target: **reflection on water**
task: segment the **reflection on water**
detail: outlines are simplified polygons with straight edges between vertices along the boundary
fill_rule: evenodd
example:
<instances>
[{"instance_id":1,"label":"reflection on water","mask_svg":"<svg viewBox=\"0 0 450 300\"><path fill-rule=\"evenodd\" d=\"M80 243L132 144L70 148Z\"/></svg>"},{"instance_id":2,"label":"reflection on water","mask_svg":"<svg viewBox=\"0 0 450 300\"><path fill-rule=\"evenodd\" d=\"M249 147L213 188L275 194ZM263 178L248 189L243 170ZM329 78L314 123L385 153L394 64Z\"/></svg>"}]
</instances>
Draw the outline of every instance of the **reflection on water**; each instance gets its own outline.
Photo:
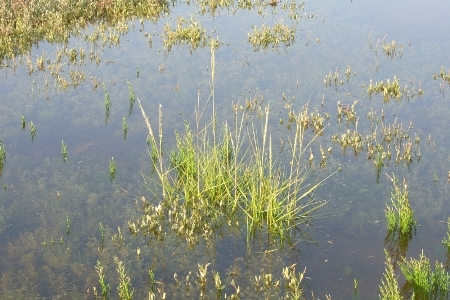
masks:
<instances>
[{"instance_id":1,"label":"reflection on water","mask_svg":"<svg viewBox=\"0 0 450 300\"><path fill-rule=\"evenodd\" d=\"M221 297L238 294L243 298L265 297L273 299L295 289L288 282L306 268L302 283L308 299L312 290L317 298L347 299L352 296L356 278L360 299L377 298L384 267L384 247L395 261L418 256L422 248L431 261L449 261L441 242L446 231L449 185L447 181L449 166L447 119L449 115L445 78L433 75L450 69L448 53L450 33L445 25L450 9L445 1L427 4L418 3L337 3L325 1L297 5L299 15L282 11L284 3L273 1L251 11L236 10L235 15L203 1L196 4L205 11L216 11L215 16L197 14L207 36L196 36L206 45L218 36L221 43L215 54L214 96L217 120L233 122L233 106L238 104L248 110L256 102L270 103L273 113L268 126L282 159L289 148L288 134L292 115L308 103L311 124L306 133L306 141L320 131L319 137L308 148L305 157L311 181L339 170L313 196L328 203L315 216L305 237L294 236L295 247L281 247L264 236L246 245L244 227L226 225L207 239L189 246L181 236L172 234L133 236L129 234L128 221L141 218L142 195L155 204L161 200L159 195L145 189L153 184L146 126L134 104L136 96L142 101L152 123L158 123L158 104L163 106L164 147L168 152L175 144L173 131L183 132L185 120L195 125L195 105L201 104L202 122L210 123L211 49L173 43L171 52L165 51L163 38L179 34L183 39L197 32L187 30L190 18L177 2L173 19L164 16L159 22L135 21L103 32L93 22L85 30L95 40L85 40L82 34L74 33L65 44L38 42L19 44L14 56L2 61L0 125L0 157L0 205L1 297L7 299L58 296L76 299L92 299L95 291L101 295L96 266L99 261L115 298L120 281L118 262L122 263L134 289L136 299L147 297L152 290L159 298L165 291L170 298ZM410 201L419 225L416 233L405 236L386 231L385 208L389 200L390 182L385 173L406 179L409 185ZM283 44L277 51L255 52L245 32L262 32L262 24L276 24L282 14L296 26L295 44L285 49ZM377 86L381 94L368 95L370 84L388 80L392 83L395 77L404 96L397 101L382 101L385 87L390 98L390 86ZM2 36L10 29L0 28ZM180 14L185 21L176 23Z\"/></svg>"}]
</instances>

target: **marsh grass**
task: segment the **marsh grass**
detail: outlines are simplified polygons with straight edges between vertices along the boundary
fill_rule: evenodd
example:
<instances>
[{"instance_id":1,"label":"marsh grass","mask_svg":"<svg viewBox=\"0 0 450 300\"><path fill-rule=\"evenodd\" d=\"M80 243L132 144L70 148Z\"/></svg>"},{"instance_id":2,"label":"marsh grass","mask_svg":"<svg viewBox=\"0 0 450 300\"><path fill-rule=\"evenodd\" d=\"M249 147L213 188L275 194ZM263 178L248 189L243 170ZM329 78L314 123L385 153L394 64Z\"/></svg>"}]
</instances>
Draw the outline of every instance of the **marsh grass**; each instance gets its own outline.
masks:
<instances>
[{"instance_id":1,"label":"marsh grass","mask_svg":"<svg viewBox=\"0 0 450 300\"><path fill-rule=\"evenodd\" d=\"M169 153L168 161L163 159L162 114L160 107L159 128L159 138L156 138L138 97L137 99L149 131L150 157L157 176L162 195L152 189L155 198L162 197L162 201L156 206L143 199L145 215L137 223L129 222L131 232L156 233L161 234L163 230L157 220L169 219L170 227L194 243L200 236L210 236L216 228L228 223L233 225L246 224L248 241L259 232L266 232L271 236L282 241L288 239L294 231L300 229L300 225L308 225L313 216L313 212L324 204L313 199L314 190L324 181L305 184L308 174L303 165L302 157L306 148L303 144L304 129L301 124L302 116L308 111L302 110L297 116L296 128L290 140L290 158L285 161L277 160L269 131L269 105L264 110L264 118L260 120L260 129L254 121L245 126L247 119L236 111L234 130L225 122L219 132L215 131L216 119L202 127L199 120L203 111L196 110L197 119L195 135L186 122L184 134L175 133L176 145Z\"/></svg>"},{"instance_id":2,"label":"marsh grass","mask_svg":"<svg viewBox=\"0 0 450 300\"><path fill-rule=\"evenodd\" d=\"M450 217L448 217L447 222L447 236L442 240L442 244L448 249L450 249Z\"/></svg>"},{"instance_id":3,"label":"marsh grass","mask_svg":"<svg viewBox=\"0 0 450 300\"><path fill-rule=\"evenodd\" d=\"M111 101L110 103L110 98L105 82L103 85L104 91L105 109L105 123L108 123L108 121L110 114L110 109L112 105Z\"/></svg>"},{"instance_id":4,"label":"marsh grass","mask_svg":"<svg viewBox=\"0 0 450 300\"><path fill-rule=\"evenodd\" d=\"M116 263L117 267L117 271L119 275L119 284L117 288L118 292L119 299L124 300L131 300L133 296L134 292L133 288L132 287L130 277L126 274L125 269L125 268L122 261L121 261L116 257L114 257L114 262Z\"/></svg>"},{"instance_id":5,"label":"marsh grass","mask_svg":"<svg viewBox=\"0 0 450 300\"><path fill-rule=\"evenodd\" d=\"M5 145L4 145L2 140L0 138L0 178L3 172L4 163L6 162L6 149ZM5 191L6 190L6 186L4 186Z\"/></svg>"},{"instance_id":6,"label":"marsh grass","mask_svg":"<svg viewBox=\"0 0 450 300\"><path fill-rule=\"evenodd\" d=\"M279 50L279 44L284 44L285 48L291 46L295 41L296 31L296 27L291 25L291 26L283 24L280 20L280 22L275 23L273 27L270 27L263 24L260 28L253 26L253 32L248 33L248 41L252 44L255 51L261 50L266 51L270 46L272 50Z\"/></svg>"},{"instance_id":7,"label":"marsh grass","mask_svg":"<svg viewBox=\"0 0 450 300\"><path fill-rule=\"evenodd\" d=\"M110 181L112 182L115 178L117 172L116 169L116 162L115 162L113 157L112 157L109 163L109 169Z\"/></svg>"},{"instance_id":8,"label":"marsh grass","mask_svg":"<svg viewBox=\"0 0 450 300\"><path fill-rule=\"evenodd\" d=\"M387 175L393 184L391 195L391 205L386 205L385 213L388 225L388 230L393 231L398 230L402 233L407 233L415 230L416 226L416 222L414 219L414 214L409 202L409 196L408 187L405 179L402 186L397 185L398 181L393 174L392 178Z\"/></svg>"},{"instance_id":9,"label":"marsh grass","mask_svg":"<svg viewBox=\"0 0 450 300\"><path fill-rule=\"evenodd\" d=\"M173 29L170 23L166 23L162 36L163 40L164 47L167 52L171 52L173 45L188 45L191 53L200 46L206 46L207 42L206 30L201 26L200 22L191 15L189 22L183 16L178 18L176 27Z\"/></svg>"},{"instance_id":10,"label":"marsh grass","mask_svg":"<svg viewBox=\"0 0 450 300\"><path fill-rule=\"evenodd\" d=\"M384 271L382 282L379 288L380 292L379 299L382 300L404 300L400 292L397 279L394 271L394 267L391 261L388 251L384 250L385 254L385 273Z\"/></svg>"},{"instance_id":11,"label":"marsh grass","mask_svg":"<svg viewBox=\"0 0 450 300\"><path fill-rule=\"evenodd\" d=\"M407 281L407 287L412 290L415 299L448 299L450 284L450 276L441 263L436 262L434 271L432 271L429 259L422 252L417 260L412 258L409 261L405 259L398 264Z\"/></svg>"},{"instance_id":12,"label":"marsh grass","mask_svg":"<svg viewBox=\"0 0 450 300\"><path fill-rule=\"evenodd\" d=\"M99 281L101 290L101 299L104 300L109 299L109 296L111 292L111 289L110 284L107 283L105 274L104 269L100 262L98 260L95 268L97 273L99 277ZM98 297L94 289L94 297L96 298Z\"/></svg>"}]
</instances>

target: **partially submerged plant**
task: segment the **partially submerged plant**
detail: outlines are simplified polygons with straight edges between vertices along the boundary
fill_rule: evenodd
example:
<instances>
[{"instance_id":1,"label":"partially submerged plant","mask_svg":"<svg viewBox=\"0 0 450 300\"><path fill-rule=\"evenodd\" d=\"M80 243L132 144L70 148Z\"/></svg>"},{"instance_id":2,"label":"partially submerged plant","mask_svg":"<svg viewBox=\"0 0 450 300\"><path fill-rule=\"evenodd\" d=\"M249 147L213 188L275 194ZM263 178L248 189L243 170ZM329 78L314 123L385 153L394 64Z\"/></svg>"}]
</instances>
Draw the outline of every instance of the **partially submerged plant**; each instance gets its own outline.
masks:
<instances>
[{"instance_id":1,"label":"partially submerged plant","mask_svg":"<svg viewBox=\"0 0 450 300\"><path fill-rule=\"evenodd\" d=\"M129 222L130 230L134 233L141 231L145 234L152 232L157 235L161 234L166 230L163 225L169 220L170 224L166 225L189 241L196 242L199 236L208 237L214 232L216 227L224 223L237 224L244 222L247 226L247 237L249 241L257 232L266 231L274 238L285 240L303 224L308 224L312 217L312 213L325 203L314 200L311 196L323 180L310 185L306 184L307 173L304 168L302 157L305 150L309 145L303 147L303 137L304 131L301 120L306 112L302 110L296 117L296 128L290 144L290 157L287 167L283 167L274 155L271 136L268 127L269 107L265 108L261 131L257 131L254 124L250 124L246 130L244 115L235 117L235 129L231 130L225 123L220 136L214 132L215 120L201 128L197 122L197 134L193 134L187 123L184 135L176 133L176 148L171 151L169 162L163 160L161 117L160 113L159 141L155 136L138 97L138 102L148 127L153 167L158 177L163 199L156 207L143 198L145 215L137 223Z\"/></svg>"},{"instance_id":2,"label":"partially submerged plant","mask_svg":"<svg viewBox=\"0 0 450 300\"><path fill-rule=\"evenodd\" d=\"M393 40L389 43L386 43L385 41L386 35L383 40L383 45L382 43L383 51L386 55L388 57L392 59L396 57L398 58L402 57L403 53L403 45L401 44L397 44L397 42Z\"/></svg>"},{"instance_id":3,"label":"partially submerged plant","mask_svg":"<svg viewBox=\"0 0 450 300\"><path fill-rule=\"evenodd\" d=\"M450 217L448 217L447 221L447 225L448 229L447 232L447 236L442 240L442 244L449 249L450 249Z\"/></svg>"},{"instance_id":4,"label":"partially submerged plant","mask_svg":"<svg viewBox=\"0 0 450 300\"><path fill-rule=\"evenodd\" d=\"M396 276L394 272L394 268L389 255L385 248L385 273L384 271L382 282L379 288L380 292L379 299L382 300L403 300L398 284Z\"/></svg>"},{"instance_id":5,"label":"partially submerged plant","mask_svg":"<svg viewBox=\"0 0 450 300\"><path fill-rule=\"evenodd\" d=\"M0 178L1 176L3 171L3 167L6 160L6 148L1 139L0 140ZM4 188L6 191L6 187L4 184Z\"/></svg>"},{"instance_id":6,"label":"partially submerged plant","mask_svg":"<svg viewBox=\"0 0 450 300\"><path fill-rule=\"evenodd\" d=\"M99 281L101 289L101 299L105 299L104 300L108 299L109 296L111 291L110 284L107 283L105 274L104 273L104 269L100 262L98 260L95 268L99 277Z\"/></svg>"},{"instance_id":7,"label":"partially submerged plant","mask_svg":"<svg viewBox=\"0 0 450 300\"><path fill-rule=\"evenodd\" d=\"M134 291L131 284L130 279L130 277L126 274L125 269L125 268L122 261L121 261L116 257L114 257L114 262L116 263L117 267L117 271L119 275L119 284L117 288L118 292L119 298L123 300L131 300L133 296Z\"/></svg>"},{"instance_id":8,"label":"partially submerged plant","mask_svg":"<svg viewBox=\"0 0 450 300\"><path fill-rule=\"evenodd\" d=\"M386 204L385 214L388 224L388 231L395 231L397 230L404 234L405 233L412 232L416 227L416 222L414 218L414 213L410 205L409 200L409 194L407 185L406 180L404 180L402 186L397 185L398 181L393 174L391 178L387 175L393 184L391 195L391 205Z\"/></svg>"},{"instance_id":9,"label":"partially submerged plant","mask_svg":"<svg viewBox=\"0 0 450 300\"><path fill-rule=\"evenodd\" d=\"M123 119L123 133L124 139L126 139L127 133L127 120L124 116Z\"/></svg>"},{"instance_id":10,"label":"partially submerged plant","mask_svg":"<svg viewBox=\"0 0 450 300\"><path fill-rule=\"evenodd\" d=\"M176 27L172 29L172 25L168 22L164 27L164 31L162 35L164 47L167 52L170 52L174 45L188 45L191 52L200 46L206 46L207 42L206 30L201 26L200 22L191 15L190 19L189 21L182 17L178 18Z\"/></svg>"},{"instance_id":11,"label":"partially submerged plant","mask_svg":"<svg viewBox=\"0 0 450 300\"><path fill-rule=\"evenodd\" d=\"M273 27L269 27L263 24L260 29L253 25L253 32L248 34L248 41L252 44L255 51L257 51L261 49L265 51L271 46L273 50L274 49L278 50L279 44L283 43L286 48L290 46L295 42L296 29L294 26L290 26L283 24L280 20L280 22L275 23Z\"/></svg>"},{"instance_id":12,"label":"partially submerged plant","mask_svg":"<svg viewBox=\"0 0 450 300\"><path fill-rule=\"evenodd\" d=\"M105 107L105 122L108 123L108 121L110 114L110 109L112 105L110 101L110 97L106 87L106 86L105 82L103 85L104 89L104 93Z\"/></svg>"},{"instance_id":13,"label":"partially submerged plant","mask_svg":"<svg viewBox=\"0 0 450 300\"><path fill-rule=\"evenodd\" d=\"M429 259L424 255L422 250L418 260L412 258L408 261L405 259L399 263L400 268L406 279L408 286L413 292L415 299L448 299L450 288L450 276L441 263L436 262L434 273L431 269L431 265Z\"/></svg>"},{"instance_id":14,"label":"partially submerged plant","mask_svg":"<svg viewBox=\"0 0 450 300\"><path fill-rule=\"evenodd\" d=\"M61 150L63 162L64 161L68 160L67 159L67 154L68 154L67 150L67 146L62 139L61 146Z\"/></svg>"},{"instance_id":15,"label":"partially submerged plant","mask_svg":"<svg viewBox=\"0 0 450 300\"><path fill-rule=\"evenodd\" d=\"M109 171L111 183L115 178L116 174L116 162L115 162L113 157L112 157L110 162L109 163Z\"/></svg>"},{"instance_id":16,"label":"partially submerged plant","mask_svg":"<svg viewBox=\"0 0 450 300\"><path fill-rule=\"evenodd\" d=\"M34 141L34 139L36 136L36 128L33 122L31 120L29 125L30 129L30 137L31 141Z\"/></svg>"}]
</instances>

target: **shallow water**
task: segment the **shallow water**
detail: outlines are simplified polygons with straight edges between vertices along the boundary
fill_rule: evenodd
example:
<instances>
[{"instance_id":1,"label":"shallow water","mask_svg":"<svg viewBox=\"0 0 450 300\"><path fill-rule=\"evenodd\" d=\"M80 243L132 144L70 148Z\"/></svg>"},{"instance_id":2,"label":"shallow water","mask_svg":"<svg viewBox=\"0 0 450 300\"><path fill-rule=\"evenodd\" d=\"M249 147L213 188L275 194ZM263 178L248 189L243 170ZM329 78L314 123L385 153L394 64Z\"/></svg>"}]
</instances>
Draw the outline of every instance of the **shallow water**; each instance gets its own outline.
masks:
<instances>
[{"instance_id":1,"label":"shallow water","mask_svg":"<svg viewBox=\"0 0 450 300\"><path fill-rule=\"evenodd\" d=\"M387 1L345 2L321 1L306 4L306 11L317 17L299 21L295 45L285 50L257 52L246 41L252 24L272 23L280 16L262 18L253 13L241 12L231 15L224 11L214 17L201 16L208 33L214 29L224 44L215 52L216 68L215 97L219 120L232 120L232 105L255 95L269 102L275 113L271 125L272 134L282 139L287 130L277 120L286 118L284 93L296 111L308 102L311 112L314 108L331 114L323 134L312 146L315 157L320 157L319 146L334 148L324 169L319 168L318 160L310 177L323 178L341 166L342 170L326 180L314 196L328 202L317 214L310 230L313 242L298 241L296 247L264 253L277 248L256 240L249 251L245 244L245 236L235 235L226 229L214 239L212 248L201 243L192 250L178 237L167 237L163 243L149 237L133 237L128 234L127 221L139 218L141 196L153 197L144 187L142 174L151 176L146 140L147 129L136 104L130 116L127 80L132 84L135 95L140 98L153 124L157 125L158 103L162 103L164 132L167 150L173 145L173 132L184 128L183 120L194 123L193 111L200 91L201 103L206 103L210 88L210 50L199 48L191 54L187 48L176 48L166 55L156 36L150 48L143 32L161 32L165 19L156 24L145 23L145 30L140 32L138 22L132 31L121 38L120 47L103 48L99 67L89 62L82 66L84 72L104 82L111 99L111 112L106 124L103 85L93 90L93 83L88 79L78 87L61 91L39 92L46 77L40 72L29 76L25 67L19 66L15 74L7 67L1 73L0 138L6 146L7 155L0 181L0 237L2 298L14 295L71 298L93 298L92 287L99 285L95 265L98 259L107 267L106 275L113 287L118 285L112 256L120 257L131 275L137 298L148 294L148 269L154 270L156 280L164 283L167 290L180 297L195 298L199 296L176 290L172 285L174 272L184 278L189 271L196 272L198 264L213 263L209 268L219 271L229 282L236 274L246 289L252 290L248 283L258 272L280 274L280 266L296 263L299 272L306 267L305 290L309 299L312 291L320 300L328 293L335 299L353 298L353 279L358 281L358 298L363 299L377 298L384 268L384 252L386 232L385 203L389 202L391 184L385 173L408 180L411 203L420 226L408 246L407 257L418 257L422 250L433 261L446 262L447 258L440 241L446 236L448 211L449 139L446 121L450 115L448 107L448 85L432 78L443 66L447 73L450 68L449 48L450 30L445 24L449 16L450 4L443 0L430 3L398 1L394 4ZM391 163L383 168L378 181L375 167L364 151L355 157L351 148L343 153L338 144L331 144L332 133L343 133L355 125L337 121L337 102L351 106L357 99L356 112L359 117L358 128L364 136L371 133L367 112L384 110L387 123L396 120L406 128L411 123L420 139L421 160L414 156L411 165ZM368 80L380 81L395 77L417 91L420 86L425 92L423 96L384 103L380 94L369 99L367 92ZM386 43L395 40L404 47L402 58L389 59L379 47L386 34ZM325 87L323 77L337 68L344 83ZM56 46L42 43L30 55L41 55L44 50L54 53ZM108 166L112 156L117 163L117 177L110 182ZM64 162L61 156L61 140L67 144L68 160ZM36 125L36 137L30 141L30 120ZM70 40L69 48L85 44L74 38ZM347 82L344 72L349 64L353 74ZM117 243L118 226L123 234L123 246ZM123 134L123 117L127 118L126 140ZM22 131L21 114L26 117L26 128ZM140 260L134 253L137 246L142 250ZM105 227L105 237L101 238L100 223ZM174 15L184 13L176 8ZM210 116L205 116L202 122L208 122ZM228 285L226 293L234 292ZM373 51L378 40L378 52Z\"/></svg>"}]
</instances>

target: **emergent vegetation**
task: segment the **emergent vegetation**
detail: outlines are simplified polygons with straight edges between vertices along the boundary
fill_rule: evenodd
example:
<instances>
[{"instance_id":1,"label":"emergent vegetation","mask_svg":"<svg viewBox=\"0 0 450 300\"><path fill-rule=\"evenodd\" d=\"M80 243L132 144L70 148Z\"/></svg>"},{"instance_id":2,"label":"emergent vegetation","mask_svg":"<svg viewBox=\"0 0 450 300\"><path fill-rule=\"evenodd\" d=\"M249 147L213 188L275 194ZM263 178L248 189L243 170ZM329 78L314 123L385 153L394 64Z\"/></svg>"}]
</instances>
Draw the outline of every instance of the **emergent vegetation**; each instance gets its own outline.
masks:
<instances>
[{"instance_id":1,"label":"emergent vegetation","mask_svg":"<svg viewBox=\"0 0 450 300\"><path fill-rule=\"evenodd\" d=\"M409 198L408 185L404 179L402 186L397 185L398 181L393 174L393 176L389 178L393 184L391 195L391 205L386 204L385 212L389 231L399 231L404 234L415 230L416 226L416 222L414 218L414 214L409 202Z\"/></svg>"}]
</instances>

